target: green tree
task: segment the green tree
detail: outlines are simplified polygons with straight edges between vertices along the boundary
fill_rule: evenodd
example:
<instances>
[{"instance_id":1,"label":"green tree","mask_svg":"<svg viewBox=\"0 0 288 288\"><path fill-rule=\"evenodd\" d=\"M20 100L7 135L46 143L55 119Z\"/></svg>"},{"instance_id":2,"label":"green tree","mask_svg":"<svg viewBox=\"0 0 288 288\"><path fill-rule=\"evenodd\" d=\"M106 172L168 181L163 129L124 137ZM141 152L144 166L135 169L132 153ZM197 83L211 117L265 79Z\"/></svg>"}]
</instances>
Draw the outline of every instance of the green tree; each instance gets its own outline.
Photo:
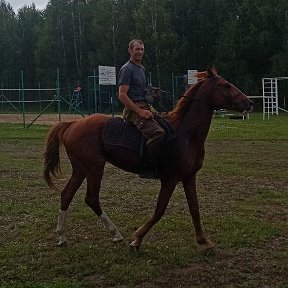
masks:
<instances>
[{"instance_id":1,"label":"green tree","mask_svg":"<svg viewBox=\"0 0 288 288\"><path fill-rule=\"evenodd\" d=\"M274 54L272 57L271 61L272 63L271 76L275 77L280 76L287 76L288 74L288 64L287 66L288 60L288 6L287 1L282 0L277 2L275 6L275 15L276 19L275 19L278 32L279 43L278 44L279 48L279 52Z\"/></svg>"},{"instance_id":2,"label":"green tree","mask_svg":"<svg viewBox=\"0 0 288 288\"><path fill-rule=\"evenodd\" d=\"M26 78L27 83L30 83L30 86L37 83L33 83L36 79L36 71L35 52L36 44L38 41L38 27L40 27L43 19L40 11L36 9L35 4L30 5L32 6L24 6L18 10L17 19L17 31L19 42L18 51L21 60L18 64L20 68L24 71Z\"/></svg>"},{"instance_id":3,"label":"green tree","mask_svg":"<svg viewBox=\"0 0 288 288\"><path fill-rule=\"evenodd\" d=\"M221 32L217 46L217 59L219 64L224 70L227 76L233 80L248 93L252 93L261 94L261 78L266 75L271 75L271 68L274 57L281 52L283 45L283 30L279 24L277 24L279 17L279 2L275 0L256 1L252 0L244 0L240 1L236 1L234 6L225 22L222 14L222 23ZM227 0L226 7L231 3Z\"/></svg>"},{"instance_id":4,"label":"green tree","mask_svg":"<svg viewBox=\"0 0 288 288\"><path fill-rule=\"evenodd\" d=\"M132 0L128 1L124 0L99 0L91 2L90 6L91 14L91 26L88 45L89 47L89 57L91 70L100 65L110 65L115 66L119 69L127 59L127 53L128 42L133 38L135 38L135 22L132 16L137 7L139 6L142 1L140 0Z\"/></svg>"},{"instance_id":5,"label":"green tree","mask_svg":"<svg viewBox=\"0 0 288 288\"><path fill-rule=\"evenodd\" d=\"M60 68L61 86L71 87L79 82L86 83L87 77L98 65L112 65L119 69L128 59L128 42L135 37L144 40L146 53L144 63L147 72L151 72L153 84L167 88L171 82L171 72L175 75L186 73L187 69L204 69L209 64L216 64L220 74L224 76L248 93L261 94L261 77L287 75L288 45L288 5L286 0L161 0L50 0L44 12L37 11L34 5L21 7L16 16L10 4L0 0L0 81L10 83L10 88L20 81L20 69L24 70L28 81L47 79L45 86L55 86L56 68Z\"/></svg>"},{"instance_id":6,"label":"green tree","mask_svg":"<svg viewBox=\"0 0 288 288\"><path fill-rule=\"evenodd\" d=\"M0 60L0 81L5 84L9 87L13 87L17 88L20 80L20 70L18 66L20 56L17 50L19 43L17 35L17 21L16 16L10 4L5 2L4 0L0 0L0 49L1 53Z\"/></svg>"},{"instance_id":7,"label":"green tree","mask_svg":"<svg viewBox=\"0 0 288 288\"><path fill-rule=\"evenodd\" d=\"M59 68L61 72L61 82L68 86L72 86L78 84L75 82L84 82L86 77L87 53L86 36L88 32L89 22L89 2L84 0L79 1L63 0L51 0L46 8L44 12L44 18L45 20L40 32L41 35L38 43L37 52L37 56L40 74L44 75L48 69L50 74L56 73L56 68Z\"/></svg>"},{"instance_id":8,"label":"green tree","mask_svg":"<svg viewBox=\"0 0 288 288\"><path fill-rule=\"evenodd\" d=\"M160 86L163 81L169 77L173 71L177 62L178 37L173 28L169 9L166 5L166 1L162 0L147 0L142 2L142 4L139 9L135 11L134 16L136 28L135 35L143 40L145 44L146 55L145 60L147 70L152 72L153 81Z\"/></svg>"}]
</instances>

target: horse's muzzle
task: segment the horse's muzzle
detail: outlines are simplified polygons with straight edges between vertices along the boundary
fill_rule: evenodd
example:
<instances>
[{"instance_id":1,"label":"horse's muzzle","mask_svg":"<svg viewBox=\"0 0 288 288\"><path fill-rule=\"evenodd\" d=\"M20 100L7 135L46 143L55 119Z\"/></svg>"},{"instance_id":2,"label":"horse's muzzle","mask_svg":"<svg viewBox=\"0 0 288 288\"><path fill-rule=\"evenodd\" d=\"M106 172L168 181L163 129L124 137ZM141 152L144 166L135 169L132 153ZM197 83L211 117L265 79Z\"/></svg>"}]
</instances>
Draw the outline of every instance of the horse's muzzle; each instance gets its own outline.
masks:
<instances>
[{"instance_id":1,"label":"horse's muzzle","mask_svg":"<svg viewBox=\"0 0 288 288\"><path fill-rule=\"evenodd\" d=\"M250 100L247 100L250 102L245 103L243 106L243 110L240 112L243 114L248 114L246 113L252 112L254 106L254 102Z\"/></svg>"}]
</instances>

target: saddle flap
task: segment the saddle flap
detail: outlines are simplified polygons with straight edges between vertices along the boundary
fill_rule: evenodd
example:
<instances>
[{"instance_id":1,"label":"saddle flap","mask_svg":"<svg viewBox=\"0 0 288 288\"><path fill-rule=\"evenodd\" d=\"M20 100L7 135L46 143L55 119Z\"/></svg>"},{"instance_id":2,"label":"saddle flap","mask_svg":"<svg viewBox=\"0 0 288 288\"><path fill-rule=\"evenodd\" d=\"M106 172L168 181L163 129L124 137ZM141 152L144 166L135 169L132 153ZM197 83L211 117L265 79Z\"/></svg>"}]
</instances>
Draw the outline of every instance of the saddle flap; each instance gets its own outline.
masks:
<instances>
[{"instance_id":1,"label":"saddle flap","mask_svg":"<svg viewBox=\"0 0 288 288\"><path fill-rule=\"evenodd\" d=\"M104 145L113 146L119 146L127 149L133 151L138 152L143 149L144 138L139 130L132 124L119 117L115 117L108 120L104 128L102 138Z\"/></svg>"}]
</instances>

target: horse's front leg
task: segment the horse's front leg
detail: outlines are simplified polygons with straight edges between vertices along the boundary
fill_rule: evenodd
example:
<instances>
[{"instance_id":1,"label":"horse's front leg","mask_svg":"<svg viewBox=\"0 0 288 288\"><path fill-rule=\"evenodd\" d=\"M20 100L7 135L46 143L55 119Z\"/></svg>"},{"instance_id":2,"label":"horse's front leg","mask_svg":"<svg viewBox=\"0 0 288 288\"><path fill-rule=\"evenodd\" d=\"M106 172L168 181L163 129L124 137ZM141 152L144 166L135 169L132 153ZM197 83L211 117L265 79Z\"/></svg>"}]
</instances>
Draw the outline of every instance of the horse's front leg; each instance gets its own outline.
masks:
<instances>
[{"instance_id":1,"label":"horse's front leg","mask_svg":"<svg viewBox=\"0 0 288 288\"><path fill-rule=\"evenodd\" d=\"M190 214L191 214L195 230L196 236L196 240L199 245L205 249L210 249L214 247L215 246L213 242L212 242L204 235L201 224L200 217L198 200L196 190L196 176L195 173L192 177L188 177L183 180L182 181L185 193L189 208Z\"/></svg>"},{"instance_id":2,"label":"horse's front leg","mask_svg":"<svg viewBox=\"0 0 288 288\"><path fill-rule=\"evenodd\" d=\"M172 194L176 186L177 182L175 181L166 181L162 180L161 183L161 187L157 202L156 208L153 215L150 218L144 225L137 229L138 230L133 233L133 242L131 243L131 247L134 247L138 249L140 248L141 244L143 238L148 232L161 218L164 214Z\"/></svg>"}]
</instances>

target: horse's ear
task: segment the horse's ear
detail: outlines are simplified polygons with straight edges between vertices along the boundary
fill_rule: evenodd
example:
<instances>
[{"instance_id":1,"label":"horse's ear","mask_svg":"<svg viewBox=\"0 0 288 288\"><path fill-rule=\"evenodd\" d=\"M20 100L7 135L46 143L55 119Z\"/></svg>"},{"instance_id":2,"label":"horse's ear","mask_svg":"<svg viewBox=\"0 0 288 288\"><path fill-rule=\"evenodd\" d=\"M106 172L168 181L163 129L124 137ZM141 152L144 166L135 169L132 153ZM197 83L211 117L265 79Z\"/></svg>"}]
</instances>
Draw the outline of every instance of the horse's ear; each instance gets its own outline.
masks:
<instances>
[{"instance_id":1,"label":"horse's ear","mask_svg":"<svg viewBox=\"0 0 288 288\"><path fill-rule=\"evenodd\" d=\"M212 66L208 66L207 69L208 77L215 77L217 74L217 70L213 64Z\"/></svg>"}]
</instances>

